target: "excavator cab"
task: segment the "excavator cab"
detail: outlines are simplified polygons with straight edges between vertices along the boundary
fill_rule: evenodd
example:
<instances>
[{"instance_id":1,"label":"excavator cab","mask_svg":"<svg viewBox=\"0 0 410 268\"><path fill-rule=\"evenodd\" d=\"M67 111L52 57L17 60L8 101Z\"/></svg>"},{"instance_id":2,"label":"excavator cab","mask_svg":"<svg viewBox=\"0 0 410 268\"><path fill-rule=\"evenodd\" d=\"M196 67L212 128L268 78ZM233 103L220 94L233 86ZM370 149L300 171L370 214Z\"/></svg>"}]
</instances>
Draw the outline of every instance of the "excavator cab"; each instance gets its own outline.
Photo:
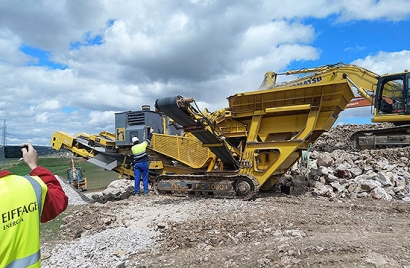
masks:
<instances>
[{"instance_id":1,"label":"excavator cab","mask_svg":"<svg viewBox=\"0 0 410 268\"><path fill-rule=\"evenodd\" d=\"M356 149L370 149L403 146L410 146L410 140L409 129L408 125L410 121L410 73L406 71L402 73L379 76L373 104L374 106L374 115L372 119L372 123L391 123L395 126L388 128L358 131L352 134L350 138L352 142L352 147Z\"/></svg>"},{"instance_id":2,"label":"excavator cab","mask_svg":"<svg viewBox=\"0 0 410 268\"><path fill-rule=\"evenodd\" d=\"M409 86L410 74L405 72L405 73L396 74L381 76L378 81L376 93L376 98L374 104L374 110L375 114L372 122L391 122L395 123L408 122L410 118L410 99L409 92L410 94Z\"/></svg>"}]
</instances>

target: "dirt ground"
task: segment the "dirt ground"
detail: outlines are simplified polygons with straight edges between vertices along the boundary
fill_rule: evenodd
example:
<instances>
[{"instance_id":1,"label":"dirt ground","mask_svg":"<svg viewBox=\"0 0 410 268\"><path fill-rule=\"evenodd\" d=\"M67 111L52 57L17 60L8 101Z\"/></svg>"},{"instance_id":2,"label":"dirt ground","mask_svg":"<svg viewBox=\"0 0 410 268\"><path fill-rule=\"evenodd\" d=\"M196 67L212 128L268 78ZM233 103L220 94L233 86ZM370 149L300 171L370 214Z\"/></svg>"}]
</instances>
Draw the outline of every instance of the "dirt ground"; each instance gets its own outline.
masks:
<instances>
[{"instance_id":1,"label":"dirt ground","mask_svg":"<svg viewBox=\"0 0 410 268\"><path fill-rule=\"evenodd\" d=\"M126 200L95 205L86 206L65 221L70 228L61 228L66 235L66 241L76 242L83 236L89 237L104 230L121 226L131 227L127 221L143 223L140 227L158 232L154 244L141 250L125 252L122 257L124 261L119 267L410 267L409 203L401 201L384 201L368 199L338 199L313 197L309 192L299 195L286 195L279 193L260 193L255 201L168 197L152 195L145 197L134 196ZM114 267L95 265L81 267Z\"/></svg>"},{"instance_id":2,"label":"dirt ground","mask_svg":"<svg viewBox=\"0 0 410 268\"><path fill-rule=\"evenodd\" d=\"M385 202L370 200L340 200L318 199L311 197L270 197L266 196L228 213L217 211L213 214L176 224L163 232L165 242L160 253L148 255L140 265L152 267L168 266L177 267L351 267L410 267L410 236L408 232L410 225L408 218L409 212L409 205L405 203Z\"/></svg>"}]
</instances>

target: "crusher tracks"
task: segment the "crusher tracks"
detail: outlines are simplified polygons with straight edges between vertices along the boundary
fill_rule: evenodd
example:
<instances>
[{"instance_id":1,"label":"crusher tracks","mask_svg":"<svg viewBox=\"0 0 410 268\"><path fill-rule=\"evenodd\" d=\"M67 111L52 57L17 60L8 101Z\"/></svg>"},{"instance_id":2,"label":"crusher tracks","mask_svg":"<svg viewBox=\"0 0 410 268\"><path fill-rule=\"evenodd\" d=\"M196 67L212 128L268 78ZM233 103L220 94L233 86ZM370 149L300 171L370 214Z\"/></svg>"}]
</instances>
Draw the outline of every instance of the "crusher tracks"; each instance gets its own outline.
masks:
<instances>
[{"instance_id":1,"label":"crusher tracks","mask_svg":"<svg viewBox=\"0 0 410 268\"><path fill-rule=\"evenodd\" d=\"M352 134L350 138L351 142L352 148L358 150L370 149L385 148L404 147L410 145L410 125L403 125L399 126L381 129L367 130L358 131Z\"/></svg>"},{"instance_id":2,"label":"crusher tracks","mask_svg":"<svg viewBox=\"0 0 410 268\"><path fill-rule=\"evenodd\" d=\"M165 175L160 175L154 180L153 187L156 194L161 195L190 196L205 197L224 198L248 200L254 200L259 190L259 185L256 179L252 176L243 174L231 175L220 175L216 174L198 175L191 175L163 174Z\"/></svg>"}]
</instances>

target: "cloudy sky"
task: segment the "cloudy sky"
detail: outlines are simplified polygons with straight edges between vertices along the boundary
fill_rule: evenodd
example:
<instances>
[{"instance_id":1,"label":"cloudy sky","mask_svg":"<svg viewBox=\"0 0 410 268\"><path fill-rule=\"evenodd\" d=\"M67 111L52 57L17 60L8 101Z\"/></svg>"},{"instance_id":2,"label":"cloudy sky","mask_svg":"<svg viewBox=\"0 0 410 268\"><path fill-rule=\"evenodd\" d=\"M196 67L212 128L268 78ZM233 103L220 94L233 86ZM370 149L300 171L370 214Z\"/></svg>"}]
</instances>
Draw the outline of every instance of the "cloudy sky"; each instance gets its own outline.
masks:
<instances>
[{"instance_id":1,"label":"cloudy sky","mask_svg":"<svg viewBox=\"0 0 410 268\"><path fill-rule=\"evenodd\" d=\"M152 105L157 98L178 95L195 98L200 108L208 108L211 112L227 106L227 97L236 93L257 90L267 71L279 72L288 70L343 62L359 65L380 74L410 70L410 1L406 0L286 0L161 0L36 0L0 0L0 117L2 130L6 126L7 144L19 144L25 140L37 145L48 145L52 132L59 130L73 135L79 132L94 134L104 131L114 132L114 112L137 110L144 104ZM370 122L370 109L350 109L342 113L337 123L356 123Z\"/></svg>"}]
</instances>

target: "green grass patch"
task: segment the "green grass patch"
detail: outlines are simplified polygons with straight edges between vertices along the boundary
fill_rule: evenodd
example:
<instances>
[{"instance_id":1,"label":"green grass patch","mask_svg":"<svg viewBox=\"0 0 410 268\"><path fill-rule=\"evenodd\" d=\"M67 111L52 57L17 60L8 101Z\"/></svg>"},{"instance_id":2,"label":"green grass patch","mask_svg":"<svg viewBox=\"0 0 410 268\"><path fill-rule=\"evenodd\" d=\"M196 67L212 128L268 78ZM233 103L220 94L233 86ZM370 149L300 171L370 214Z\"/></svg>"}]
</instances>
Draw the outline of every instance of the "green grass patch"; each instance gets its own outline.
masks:
<instances>
[{"instance_id":1,"label":"green grass patch","mask_svg":"<svg viewBox=\"0 0 410 268\"><path fill-rule=\"evenodd\" d=\"M75 167L81 167L83 171L83 175L87 180L88 190L94 190L104 188L110 183L118 178L118 174L112 171L104 169L88 162L81 158L75 158ZM71 158L66 158L39 157L37 164L48 169L54 174L59 176L67 180L67 169L71 167ZM30 170L24 162L19 162L16 160L8 160L8 168L13 174L20 175L25 175L29 174Z\"/></svg>"}]
</instances>

